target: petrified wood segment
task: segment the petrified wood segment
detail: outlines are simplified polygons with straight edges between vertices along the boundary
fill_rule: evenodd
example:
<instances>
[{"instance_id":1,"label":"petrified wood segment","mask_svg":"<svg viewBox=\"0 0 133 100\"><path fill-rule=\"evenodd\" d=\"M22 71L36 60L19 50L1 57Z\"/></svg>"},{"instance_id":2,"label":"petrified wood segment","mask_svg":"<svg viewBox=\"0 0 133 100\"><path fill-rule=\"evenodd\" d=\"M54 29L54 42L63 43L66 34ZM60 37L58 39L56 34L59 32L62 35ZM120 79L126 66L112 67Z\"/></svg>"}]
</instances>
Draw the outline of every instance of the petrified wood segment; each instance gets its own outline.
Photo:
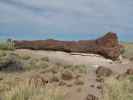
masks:
<instances>
[{"instance_id":1,"label":"petrified wood segment","mask_svg":"<svg viewBox=\"0 0 133 100\"><path fill-rule=\"evenodd\" d=\"M16 48L21 49L25 49L42 50L53 50L57 51L74 52L91 53L99 54L107 58L109 58L113 60L115 60L119 57L121 49L122 46L120 45L119 44L117 36L115 33L110 32L108 33L104 36L95 40L88 40L72 41L63 41L48 39L50 40L43 40L27 41L14 41L15 43Z\"/></svg>"}]
</instances>

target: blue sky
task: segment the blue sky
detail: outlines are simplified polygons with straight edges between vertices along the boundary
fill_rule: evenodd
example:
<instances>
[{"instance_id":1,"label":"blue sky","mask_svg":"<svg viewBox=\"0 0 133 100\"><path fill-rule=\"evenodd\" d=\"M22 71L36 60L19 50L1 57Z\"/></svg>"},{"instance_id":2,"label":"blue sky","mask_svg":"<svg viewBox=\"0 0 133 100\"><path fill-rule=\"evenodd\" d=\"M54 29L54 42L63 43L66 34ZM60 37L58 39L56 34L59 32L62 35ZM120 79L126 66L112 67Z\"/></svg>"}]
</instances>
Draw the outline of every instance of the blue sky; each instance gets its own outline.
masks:
<instances>
[{"instance_id":1,"label":"blue sky","mask_svg":"<svg viewBox=\"0 0 133 100\"><path fill-rule=\"evenodd\" d=\"M122 41L132 41L133 39L133 22L132 18L133 14L133 1L131 0L0 0L0 38L7 38L9 37L17 39L44 39L48 38L63 39L69 40L84 39L88 39L95 38L104 34L109 31L116 32Z\"/></svg>"}]
</instances>

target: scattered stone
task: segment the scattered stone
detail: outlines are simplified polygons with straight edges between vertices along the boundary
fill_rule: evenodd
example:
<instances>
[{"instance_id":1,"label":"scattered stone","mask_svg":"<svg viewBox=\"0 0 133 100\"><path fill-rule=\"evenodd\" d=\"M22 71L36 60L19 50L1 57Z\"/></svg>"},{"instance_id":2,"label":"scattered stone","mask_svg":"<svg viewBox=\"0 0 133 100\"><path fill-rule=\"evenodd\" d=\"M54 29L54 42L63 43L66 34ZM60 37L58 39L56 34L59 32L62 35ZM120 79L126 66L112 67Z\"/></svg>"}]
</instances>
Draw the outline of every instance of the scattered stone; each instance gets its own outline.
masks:
<instances>
[{"instance_id":1,"label":"scattered stone","mask_svg":"<svg viewBox=\"0 0 133 100\"><path fill-rule=\"evenodd\" d=\"M99 85L98 84L97 89L101 90L103 88L101 87L103 86Z\"/></svg>"},{"instance_id":2,"label":"scattered stone","mask_svg":"<svg viewBox=\"0 0 133 100\"><path fill-rule=\"evenodd\" d=\"M82 75L77 73L75 76L75 79L77 79L81 77L82 77Z\"/></svg>"},{"instance_id":3,"label":"scattered stone","mask_svg":"<svg viewBox=\"0 0 133 100\"><path fill-rule=\"evenodd\" d=\"M51 68L50 71L55 74L56 73L60 72L59 71L59 67L57 66L55 66Z\"/></svg>"},{"instance_id":4,"label":"scattered stone","mask_svg":"<svg viewBox=\"0 0 133 100\"><path fill-rule=\"evenodd\" d=\"M59 82L59 86L63 86L66 85L66 82L62 80Z\"/></svg>"},{"instance_id":5,"label":"scattered stone","mask_svg":"<svg viewBox=\"0 0 133 100\"><path fill-rule=\"evenodd\" d=\"M111 75L113 73L111 69L101 66L97 68L96 71L96 75L99 77L104 76L102 77L107 77Z\"/></svg>"},{"instance_id":6,"label":"scattered stone","mask_svg":"<svg viewBox=\"0 0 133 100\"><path fill-rule=\"evenodd\" d=\"M129 68L131 69L127 69L126 74L127 75L133 75L133 68Z\"/></svg>"},{"instance_id":7,"label":"scattered stone","mask_svg":"<svg viewBox=\"0 0 133 100\"><path fill-rule=\"evenodd\" d=\"M74 85L71 83L67 83L66 86L68 87L72 87Z\"/></svg>"},{"instance_id":8,"label":"scattered stone","mask_svg":"<svg viewBox=\"0 0 133 100\"><path fill-rule=\"evenodd\" d=\"M89 94L86 99L87 100L99 100L98 97L95 96L91 94Z\"/></svg>"},{"instance_id":9,"label":"scattered stone","mask_svg":"<svg viewBox=\"0 0 133 100\"><path fill-rule=\"evenodd\" d=\"M67 70L64 71L64 73L63 71L61 76L63 80L71 80L73 77L73 75L71 71Z\"/></svg>"},{"instance_id":10,"label":"scattered stone","mask_svg":"<svg viewBox=\"0 0 133 100\"><path fill-rule=\"evenodd\" d=\"M84 82L81 78L77 78L79 79L76 79L74 83L77 85L83 85L84 83Z\"/></svg>"},{"instance_id":11,"label":"scattered stone","mask_svg":"<svg viewBox=\"0 0 133 100\"><path fill-rule=\"evenodd\" d=\"M130 61L133 61L133 57L132 58L131 56Z\"/></svg>"},{"instance_id":12,"label":"scattered stone","mask_svg":"<svg viewBox=\"0 0 133 100\"><path fill-rule=\"evenodd\" d=\"M95 87L92 83L92 85L89 86L93 88Z\"/></svg>"},{"instance_id":13,"label":"scattered stone","mask_svg":"<svg viewBox=\"0 0 133 100\"><path fill-rule=\"evenodd\" d=\"M0 81L4 80L2 79L4 78L0 77Z\"/></svg>"},{"instance_id":14,"label":"scattered stone","mask_svg":"<svg viewBox=\"0 0 133 100\"><path fill-rule=\"evenodd\" d=\"M123 80L126 76L126 74L120 74L115 77L117 80Z\"/></svg>"},{"instance_id":15,"label":"scattered stone","mask_svg":"<svg viewBox=\"0 0 133 100\"><path fill-rule=\"evenodd\" d=\"M59 82L60 79L59 79L58 75L53 75L52 79L51 77L51 82Z\"/></svg>"},{"instance_id":16,"label":"scattered stone","mask_svg":"<svg viewBox=\"0 0 133 100\"><path fill-rule=\"evenodd\" d=\"M102 77L98 77L97 76L96 81L102 83L100 82L104 82L104 79Z\"/></svg>"},{"instance_id":17,"label":"scattered stone","mask_svg":"<svg viewBox=\"0 0 133 100\"><path fill-rule=\"evenodd\" d=\"M81 86L80 88L79 86L77 89L77 92L81 92L82 90Z\"/></svg>"}]
</instances>

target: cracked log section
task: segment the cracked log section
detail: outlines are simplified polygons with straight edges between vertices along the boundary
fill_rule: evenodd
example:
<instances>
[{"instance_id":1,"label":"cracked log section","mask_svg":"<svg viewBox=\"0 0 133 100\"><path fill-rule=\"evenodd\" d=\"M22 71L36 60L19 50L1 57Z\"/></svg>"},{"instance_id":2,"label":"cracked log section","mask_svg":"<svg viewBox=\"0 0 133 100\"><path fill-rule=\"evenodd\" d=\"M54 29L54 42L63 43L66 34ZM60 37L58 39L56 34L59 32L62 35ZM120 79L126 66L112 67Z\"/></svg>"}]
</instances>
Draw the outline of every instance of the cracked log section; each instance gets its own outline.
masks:
<instances>
[{"instance_id":1,"label":"cracked log section","mask_svg":"<svg viewBox=\"0 0 133 100\"><path fill-rule=\"evenodd\" d=\"M88 53L92 53L101 55L105 57L106 58L108 58L114 60L118 59L119 55L120 57L121 49L123 49L123 47L119 44L117 35L114 33L110 32L109 31L106 35L95 40L88 40L72 41L62 41L49 39L47 40L43 40L27 41L14 41L15 45L16 48L19 49L25 49L42 50L47 50L60 51L71 52Z\"/></svg>"}]
</instances>

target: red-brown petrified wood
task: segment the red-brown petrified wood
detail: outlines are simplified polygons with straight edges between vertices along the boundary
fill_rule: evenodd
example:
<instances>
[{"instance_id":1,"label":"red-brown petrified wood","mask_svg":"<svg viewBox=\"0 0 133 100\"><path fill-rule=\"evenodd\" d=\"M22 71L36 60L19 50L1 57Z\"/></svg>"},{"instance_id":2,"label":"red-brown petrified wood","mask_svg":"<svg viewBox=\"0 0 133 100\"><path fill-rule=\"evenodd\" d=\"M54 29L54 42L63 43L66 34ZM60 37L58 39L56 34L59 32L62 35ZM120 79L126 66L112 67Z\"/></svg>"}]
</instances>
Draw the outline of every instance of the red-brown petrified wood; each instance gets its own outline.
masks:
<instances>
[{"instance_id":1,"label":"red-brown petrified wood","mask_svg":"<svg viewBox=\"0 0 133 100\"><path fill-rule=\"evenodd\" d=\"M14 41L16 48L21 49L25 49L42 50L51 50L58 51L73 52L90 53L99 54L107 58L114 60L116 60L120 55L121 50L122 46L119 44L117 35L115 33L109 32L104 36L95 40L88 40L72 41L62 41L49 39L47 40L43 40L27 41Z\"/></svg>"}]
</instances>

